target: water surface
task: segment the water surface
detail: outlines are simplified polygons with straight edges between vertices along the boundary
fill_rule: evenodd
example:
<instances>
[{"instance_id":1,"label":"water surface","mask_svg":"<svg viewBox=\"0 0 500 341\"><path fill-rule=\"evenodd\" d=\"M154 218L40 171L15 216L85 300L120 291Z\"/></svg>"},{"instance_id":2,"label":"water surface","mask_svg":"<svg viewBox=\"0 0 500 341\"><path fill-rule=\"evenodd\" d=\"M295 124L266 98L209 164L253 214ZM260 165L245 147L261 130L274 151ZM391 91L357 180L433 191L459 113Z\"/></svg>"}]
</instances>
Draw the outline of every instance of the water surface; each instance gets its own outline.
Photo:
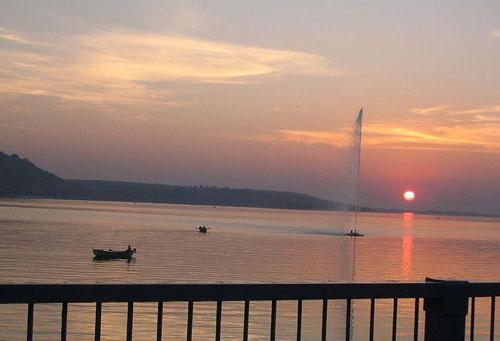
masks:
<instances>
[{"instance_id":1,"label":"water surface","mask_svg":"<svg viewBox=\"0 0 500 341\"><path fill-rule=\"evenodd\" d=\"M306 283L314 282L421 281L426 277L461 279L475 281L500 281L500 220L493 218L454 217L405 214L362 213L359 219L360 230L367 236L356 239L338 236L346 230L346 213L180 205L44 200L0 200L0 281L4 283ZM1 306L0 317L0 340L24 340L26 306ZM94 305L70 305L69 326L71 340L92 340ZM38 340L55 340L58 334L60 307L56 305L36 305L35 334ZM126 307L122 304L105 304L103 312L103 340L124 339ZM133 334L137 340L152 340L155 335L155 304L137 304ZM165 329L166 339L185 339L186 305L182 303L166 304ZM215 304L198 302L195 306L195 340L213 339ZM252 303L250 332L253 340L266 340L269 336L270 302ZM223 340L240 340L243 303L224 303L223 318ZM294 340L296 302L278 302L278 340ZM130 244L139 251L133 262L119 261L97 262L92 260L91 248L124 248ZM321 302L305 302L303 340L317 340L320 332ZM411 340L413 302L403 299L399 306L398 335L400 340ZM342 337L345 320L345 301L332 301L330 305L329 331L332 337ZM380 340L386 339L391 320L391 301L380 300L377 305L376 333ZM360 301L354 304L354 340L365 339L367 331L368 303ZM478 332L484 335L488 329L488 301L478 300ZM195 229L200 224L211 228L208 234L198 234Z\"/></svg>"}]
</instances>

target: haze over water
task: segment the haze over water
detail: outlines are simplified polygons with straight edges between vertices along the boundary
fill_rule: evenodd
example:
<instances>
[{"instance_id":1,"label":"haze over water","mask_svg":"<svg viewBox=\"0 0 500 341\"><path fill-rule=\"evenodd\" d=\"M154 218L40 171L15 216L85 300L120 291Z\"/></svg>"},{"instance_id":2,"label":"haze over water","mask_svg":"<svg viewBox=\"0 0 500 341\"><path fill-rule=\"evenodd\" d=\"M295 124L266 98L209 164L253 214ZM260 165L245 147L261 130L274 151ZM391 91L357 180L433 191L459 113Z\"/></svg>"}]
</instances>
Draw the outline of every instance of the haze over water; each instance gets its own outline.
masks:
<instances>
[{"instance_id":1,"label":"haze over water","mask_svg":"<svg viewBox=\"0 0 500 341\"><path fill-rule=\"evenodd\" d=\"M344 214L336 212L323 212L196 206L44 200L0 201L0 281L4 283L242 283L257 282L274 283L398 281L422 281L425 277L450 278L477 281L499 281L500 274L500 219L414 215L410 213L400 214L360 214L359 225L366 237L355 239L338 236L343 230ZM70 305L68 329L72 340L91 340L93 336L94 305ZM0 340L20 340L25 338L26 306L9 306L0 312ZM58 336L60 305L37 305L35 315L35 340L52 340ZM103 313L103 340L122 339L125 332L126 305L105 303ZM195 340L211 339L215 329L215 304L198 302L195 306ZM155 331L155 304L137 304L133 334L138 341L152 339ZM186 304L168 303L164 322L167 339L185 339ZM251 340L268 340L270 306L269 302L251 304ZM242 304L226 302L223 311L223 340L241 339ZM296 306L294 302L278 302L278 340L294 339ZM138 250L135 260L129 263L122 261L96 262L92 260L91 248L125 248L129 243ZM310 301L304 305L304 340L317 340L321 331L320 302ZM399 340L411 339L414 301L401 300L398 321ZM342 337L345 318L345 301L331 301L329 327L332 337ZM392 302L380 299L377 303L376 335L384 341L389 330ZM368 304L359 300L354 307L355 330L353 340L364 339L367 332ZM489 301L478 300L477 325L479 335L487 332ZM195 227L201 224L212 228L207 235L196 233Z\"/></svg>"}]
</instances>

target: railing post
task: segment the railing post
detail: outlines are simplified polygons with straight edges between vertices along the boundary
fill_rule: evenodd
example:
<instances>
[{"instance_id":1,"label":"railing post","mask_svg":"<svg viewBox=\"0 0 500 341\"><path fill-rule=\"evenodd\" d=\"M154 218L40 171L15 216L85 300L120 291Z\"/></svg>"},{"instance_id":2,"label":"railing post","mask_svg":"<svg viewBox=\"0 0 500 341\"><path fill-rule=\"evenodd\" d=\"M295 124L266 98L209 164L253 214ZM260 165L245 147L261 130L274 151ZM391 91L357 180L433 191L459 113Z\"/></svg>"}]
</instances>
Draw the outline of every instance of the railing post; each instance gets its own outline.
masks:
<instances>
[{"instance_id":1,"label":"railing post","mask_svg":"<svg viewBox=\"0 0 500 341\"><path fill-rule=\"evenodd\" d=\"M427 282L438 282L444 284L446 294L442 297L424 299L424 309L426 314L425 319L425 341L460 341L465 339L465 322L468 309L468 297L463 294L465 285L469 282L461 281L438 281L430 279L426 279Z\"/></svg>"},{"instance_id":2,"label":"railing post","mask_svg":"<svg viewBox=\"0 0 500 341\"><path fill-rule=\"evenodd\" d=\"M95 321L95 334L94 341L100 341L101 333L101 321L102 307L102 303L100 302L96 302Z\"/></svg>"},{"instance_id":3,"label":"railing post","mask_svg":"<svg viewBox=\"0 0 500 341\"><path fill-rule=\"evenodd\" d=\"M61 319L61 341L66 341L67 339L67 320L68 304L67 302L63 302L62 304Z\"/></svg>"},{"instance_id":4,"label":"railing post","mask_svg":"<svg viewBox=\"0 0 500 341\"><path fill-rule=\"evenodd\" d=\"M127 317L127 327L126 340L128 341L132 341L133 337L133 313L134 303L132 302L128 302Z\"/></svg>"},{"instance_id":5,"label":"railing post","mask_svg":"<svg viewBox=\"0 0 500 341\"><path fill-rule=\"evenodd\" d=\"M244 317L243 336L243 341L248 341L249 323L249 307L250 303L247 299L244 304Z\"/></svg>"},{"instance_id":6,"label":"railing post","mask_svg":"<svg viewBox=\"0 0 500 341\"><path fill-rule=\"evenodd\" d=\"M28 303L28 309L27 328L27 341L32 341L33 339L33 325L34 307L34 303Z\"/></svg>"},{"instance_id":7,"label":"railing post","mask_svg":"<svg viewBox=\"0 0 500 341\"><path fill-rule=\"evenodd\" d=\"M192 341L192 337L193 321L193 315L194 305L193 301L189 301L188 304L188 312L187 329L187 333L186 340L188 341Z\"/></svg>"},{"instance_id":8,"label":"railing post","mask_svg":"<svg viewBox=\"0 0 500 341\"><path fill-rule=\"evenodd\" d=\"M216 334L215 339L216 341L220 341L221 339L221 328L222 310L222 301L218 300L220 301L217 301L216 312Z\"/></svg>"},{"instance_id":9,"label":"railing post","mask_svg":"<svg viewBox=\"0 0 500 341\"><path fill-rule=\"evenodd\" d=\"M277 302L276 300L272 300L271 309L271 314L270 333L270 341L275 341L276 339L276 328L277 308Z\"/></svg>"},{"instance_id":10,"label":"railing post","mask_svg":"<svg viewBox=\"0 0 500 341\"><path fill-rule=\"evenodd\" d=\"M163 323L163 301L159 301L158 303L157 314L157 341L162 341Z\"/></svg>"}]
</instances>

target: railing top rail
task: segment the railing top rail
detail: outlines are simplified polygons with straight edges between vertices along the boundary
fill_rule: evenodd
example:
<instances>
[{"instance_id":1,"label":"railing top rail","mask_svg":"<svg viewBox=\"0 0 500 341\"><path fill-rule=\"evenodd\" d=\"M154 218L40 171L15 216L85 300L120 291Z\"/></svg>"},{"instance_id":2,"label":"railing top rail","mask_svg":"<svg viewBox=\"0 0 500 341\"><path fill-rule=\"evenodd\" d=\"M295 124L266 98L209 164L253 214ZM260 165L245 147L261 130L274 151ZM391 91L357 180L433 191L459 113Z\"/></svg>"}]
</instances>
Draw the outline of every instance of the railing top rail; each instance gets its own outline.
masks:
<instances>
[{"instance_id":1,"label":"railing top rail","mask_svg":"<svg viewBox=\"0 0 500 341\"><path fill-rule=\"evenodd\" d=\"M418 297L422 298L441 297L453 294L457 294L472 297L500 296L500 283L439 282L437 283L350 283L306 284L0 284L0 304L11 303L108 302L200 301L287 300L343 299L394 298L411 298Z\"/></svg>"}]
</instances>

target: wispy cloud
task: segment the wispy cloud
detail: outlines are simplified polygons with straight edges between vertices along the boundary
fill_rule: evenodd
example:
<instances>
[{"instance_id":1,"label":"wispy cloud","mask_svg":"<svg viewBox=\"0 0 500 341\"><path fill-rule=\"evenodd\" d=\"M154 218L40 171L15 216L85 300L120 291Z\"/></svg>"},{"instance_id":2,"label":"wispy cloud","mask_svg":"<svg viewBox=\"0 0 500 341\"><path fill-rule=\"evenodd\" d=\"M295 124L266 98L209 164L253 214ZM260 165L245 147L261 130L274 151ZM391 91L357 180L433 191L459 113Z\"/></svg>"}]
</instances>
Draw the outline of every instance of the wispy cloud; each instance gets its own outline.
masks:
<instances>
[{"instance_id":1,"label":"wispy cloud","mask_svg":"<svg viewBox=\"0 0 500 341\"><path fill-rule=\"evenodd\" d=\"M456 125L469 126L481 124L495 124L500 122L500 105L492 105L461 108L450 106L441 105L439 106L420 108L416 108L410 109L410 112L418 114L428 119L433 120L433 116L439 116L440 122L448 122L450 126L452 124Z\"/></svg>"},{"instance_id":2,"label":"wispy cloud","mask_svg":"<svg viewBox=\"0 0 500 341\"><path fill-rule=\"evenodd\" d=\"M469 108L459 108L451 106L445 105L440 105L438 106L427 107L417 108L411 108L410 112L423 115L438 114L461 115L481 114L496 113L500 113L500 105L481 106Z\"/></svg>"},{"instance_id":3,"label":"wispy cloud","mask_svg":"<svg viewBox=\"0 0 500 341\"><path fill-rule=\"evenodd\" d=\"M13 130L18 130L30 132L35 133L41 133L53 135L60 135L51 131L40 129L24 126L13 125L9 124L0 123L0 128L2 128L10 130L15 129Z\"/></svg>"},{"instance_id":4,"label":"wispy cloud","mask_svg":"<svg viewBox=\"0 0 500 341\"><path fill-rule=\"evenodd\" d=\"M500 114L494 116L493 115L489 116L481 115L474 115L474 119L479 122L493 123L497 123L500 124Z\"/></svg>"},{"instance_id":5,"label":"wispy cloud","mask_svg":"<svg viewBox=\"0 0 500 341\"><path fill-rule=\"evenodd\" d=\"M348 133L343 130L335 132L329 131L299 130L283 129L281 130L271 130L263 134L256 135L249 138L250 140L254 140L262 142L294 142L308 144L326 144L341 147L349 146L350 137Z\"/></svg>"},{"instance_id":6,"label":"wispy cloud","mask_svg":"<svg viewBox=\"0 0 500 341\"><path fill-rule=\"evenodd\" d=\"M11 30L5 29L7 28L0 27L0 44L2 41L19 45L24 46L36 46L40 47L44 46L46 47L50 46L50 44L45 42L35 40L27 37L21 34L19 34Z\"/></svg>"},{"instance_id":7,"label":"wispy cloud","mask_svg":"<svg viewBox=\"0 0 500 341\"><path fill-rule=\"evenodd\" d=\"M306 112L310 111L310 108L303 106L276 106L272 108L273 113L274 112Z\"/></svg>"},{"instance_id":8,"label":"wispy cloud","mask_svg":"<svg viewBox=\"0 0 500 341\"><path fill-rule=\"evenodd\" d=\"M450 114L468 115L473 114L489 114L500 113L500 105L494 105L490 106L486 106L473 108L463 109L458 109L450 110Z\"/></svg>"},{"instance_id":9,"label":"wispy cloud","mask_svg":"<svg viewBox=\"0 0 500 341\"><path fill-rule=\"evenodd\" d=\"M255 47L207 41L193 38L146 34L126 31L122 32L115 31L96 34L82 38L81 43L89 53L92 67L96 76L103 72L108 76L128 80L141 80L150 79L173 80L222 81L245 77L282 74L301 74L315 76L331 76L339 74L327 59L317 55L292 51L267 49Z\"/></svg>"},{"instance_id":10,"label":"wispy cloud","mask_svg":"<svg viewBox=\"0 0 500 341\"><path fill-rule=\"evenodd\" d=\"M416 128L399 125L388 126L382 123L372 123L364 127L363 145L368 148L397 149L442 150L466 150L478 152L500 153L500 141L498 137L500 133L500 126L496 125L472 126L435 126L431 128ZM246 139L263 142L317 144L324 144L342 148L351 146L353 138L351 133L352 129L347 127L334 131L294 130L271 130L265 133L247 137Z\"/></svg>"},{"instance_id":11,"label":"wispy cloud","mask_svg":"<svg viewBox=\"0 0 500 341\"><path fill-rule=\"evenodd\" d=\"M73 100L125 105L134 105L147 102L168 105L179 105L170 90L164 88L166 82L228 83L263 82L281 75L294 74L313 76L335 76L341 73L331 65L329 60L321 56L308 53L216 42L194 38L129 31L112 30L72 37L63 41L50 41L51 47L32 50L9 48L0 50L0 91L15 94L29 94L53 96ZM11 31L2 28L0 35L2 39L24 44L30 41Z\"/></svg>"},{"instance_id":12,"label":"wispy cloud","mask_svg":"<svg viewBox=\"0 0 500 341\"><path fill-rule=\"evenodd\" d=\"M489 35L494 38L500 39L500 29L498 29L490 31Z\"/></svg>"},{"instance_id":13,"label":"wispy cloud","mask_svg":"<svg viewBox=\"0 0 500 341\"><path fill-rule=\"evenodd\" d=\"M410 109L410 112L417 114L424 115L433 114L431 113L441 112L449 108L445 105L440 105L438 106L429 107L419 108L414 108Z\"/></svg>"},{"instance_id":14,"label":"wispy cloud","mask_svg":"<svg viewBox=\"0 0 500 341\"><path fill-rule=\"evenodd\" d=\"M17 35L12 31L6 29L2 27L0 27L0 40L3 40L11 42L19 43L23 44L28 43L28 41L21 37Z\"/></svg>"},{"instance_id":15,"label":"wispy cloud","mask_svg":"<svg viewBox=\"0 0 500 341\"><path fill-rule=\"evenodd\" d=\"M473 133L472 128L460 127L450 127L440 126L426 129L422 128L408 128L401 126L387 127L381 124L377 124L372 126L368 126L365 130L367 134L368 145L387 147L396 147L405 148L409 147L425 149L431 145L434 149L442 148L447 149L454 147L470 147L487 151L500 148L500 144L495 142L491 137L484 133L490 130L485 128L478 132L477 130ZM475 135L476 139L470 139L470 135Z\"/></svg>"}]
</instances>

